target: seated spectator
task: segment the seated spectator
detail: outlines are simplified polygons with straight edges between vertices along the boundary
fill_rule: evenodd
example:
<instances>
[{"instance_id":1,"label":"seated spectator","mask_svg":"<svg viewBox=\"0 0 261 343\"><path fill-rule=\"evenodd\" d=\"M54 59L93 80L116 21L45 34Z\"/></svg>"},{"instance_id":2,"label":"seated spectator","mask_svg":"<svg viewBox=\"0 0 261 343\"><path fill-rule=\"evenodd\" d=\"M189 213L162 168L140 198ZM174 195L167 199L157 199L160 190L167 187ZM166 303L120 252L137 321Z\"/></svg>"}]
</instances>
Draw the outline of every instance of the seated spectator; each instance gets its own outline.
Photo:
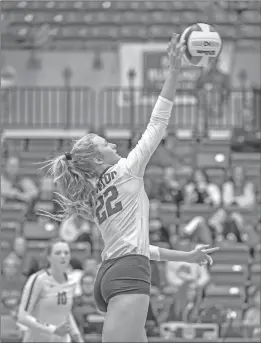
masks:
<instances>
[{"instance_id":1,"label":"seated spectator","mask_svg":"<svg viewBox=\"0 0 261 343\"><path fill-rule=\"evenodd\" d=\"M95 279L95 277L91 274L87 273L82 276L81 283L81 285L82 293L80 297L80 302L77 303L81 306L79 306L81 309L81 313L84 314L98 313L94 297L93 290Z\"/></svg>"},{"instance_id":2,"label":"seated spectator","mask_svg":"<svg viewBox=\"0 0 261 343\"><path fill-rule=\"evenodd\" d=\"M83 273L83 268L81 263L78 259L72 258L70 262L69 271L68 269L68 274L76 283L75 296L80 296L82 293L81 285L81 281L84 271Z\"/></svg>"},{"instance_id":3,"label":"seated spectator","mask_svg":"<svg viewBox=\"0 0 261 343\"><path fill-rule=\"evenodd\" d=\"M39 187L40 199L44 201L52 201L55 188L54 183L52 178L47 176L48 175L42 175L39 182Z\"/></svg>"},{"instance_id":4,"label":"seated spectator","mask_svg":"<svg viewBox=\"0 0 261 343\"><path fill-rule=\"evenodd\" d=\"M91 222L87 221L75 216L72 216L67 219L62 222L61 222L59 230L60 237L66 241L70 243L73 242L87 242L91 244L92 247L92 226Z\"/></svg>"},{"instance_id":5,"label":"seated spectator","mask_svg":"<svg viewBox=\"0 0 261 343\"><path fill-rule=\"evenodd\" d=\"M97 310L94 298L93 290L95 279L94 275L88 274L83 274L81 281L80 288L81 286L81 294L75 297L72 311L75 319L82 333L84 333L84 329L87 324L88 327L88 315L92 314L96 314L100 312Z\"/></svg>"},{"instance_id":6,"label":"seated spectator","mask_svg":"<svg viewBox=\"0 0 261 343\"><path fill-rule=\"evenodd\" d=\"M168 247L170 246L170 236L168 231L167 228L164 227L160 219L159 218L155 218L150 220L149 230L149 235L151 244L158 245L160 244L158 243L165 243L167 248Z\"/></svg>"},{"instance_id":7,"label":"seated spectator","mask_svg":"<svg viewBox=\"0 0 261 343\"><path fill-rule=\"evenodd\" d=\"M170 163L167 165L170 165L174 167L177 172L182 173L191 173L190 159L193 154L193 150L191 145L189 144L180 144L180 142L177 136L173 132L169 132L167 136L165 138L162 143L163 148L161 152L163 157L167 154L166 153L170 155Z\"/></svg>"},{"instance_id":8,"label":"seated spectator","mask_svg":"<svg viewBox=\"0 0 261 343\"><path fill-rule=\"evenodd\" d=\"M176 178L175 172L175 168L168 167L164 169L164 172L163 181L160 188L161 199L163 202L167 202L176 204L180 204L183 200L183 193L180 185Z\"/></svg>"},{"instance_id":9,"label":"seated spectator","mask_svg":"<svg viewBox=\"0 0 261 343\"><path fill-rule=\"evenodd\" d=\"M232 212L225 210L227 209L220 208L209 218L207 222L212 234L214 240L219 241L226 239L241 243L247 240L249 245L253 245L255 240L257 236L255 229L245 223L244 216L238 211L232 211Z\"/></svg>"},{"instance_id":10,"label":"seated spectator","mask_svg":"<svg viewBox=\"0 0 261 343\"><path fill-rule=\"evenodd\" d=\"M210 182L208 176L205 171L201 170L202 169L197 169L192 175L188 183L184 187L185 199L185 203L190 204L207 204L213 206L219 206L221 202L221 197L220 190L218 186Z\"/></svg>"},{"instance_id":11,"label":"seated spectator","mask_svg":"<svg viewBox=\"0 0 261 343\"><path fill-rule=\"evenodd\" d=\"M30 269L34 267L31 263L29 266L29 270L26 270L25 260L26 250L26 241L23 237L19 236L17 236L14 240L12 250L6 257L3 262L3 265L1 273L4 277L11 278L20 275L25 275L27 276Z\"/></svg>"},{"instance_id":12,"label":"seated spectator","mask_svg":"<svg viewBox=\"0 0 261 343\"><path fill-rule=\"evenodd\" d=\"M200 216L196 216L188 222L181 226L179 230L181 236L185 238L188 238L195 243L204 244L210 244L210 246L213 242L213 235L210 227L207 220L204 217Z\"/></svg>"},{"instance_id":13,"label":"seated spectator","mask_svg":"<svg viewBox=\"0 0 261 343\"><path fill-rule=\"evenodd\" d=\"M224 183L222 189L222 201L225 206L230 206L234 205L243 208L250 208L254 206L256 202L256 197L254 183L249 180L246 177L243 167L237 166L232 169L231 174Z\"/></svg>"},{"instance_id":14,"label":"seated spectator","mask_svg":"<svg viewBox=\"0 0 261 343\"><path fill-rule=\"evenodd\" d=\"M259 287L255 289L253 296L253 300L254 304L247 310L244 316L243 321L245 325L255 325L260 326L260 304L261 306L260 297L261 288Z\"/></svg>"},{"instance_id":15,"label":"seated spectator","mask_svg":"<svg viewBox=\"0 0 261 343\"><path fill-rule=\"evenodd\" d=\"M83 263L83 269L85 274L91 274L95 276L96 276L98 269L98 262L95 258L91 257L85 259Z\"/></svg>"},{"instance_id":16,"label":"seated spectator","mask_svg":"<svg viewBox=\"0 0 261 343\"><path fill-rule=\"evenodd\" d=\"M1 176L1 204L8 200L14 200L19 201L30 204L38 197L38 189L34 182L30 179L26 177L19 177L19 159L15 157L9 157L6 162L3 174Z\"/></svg>"},{"instance_id":17,"label":"seated spectator","mask_svg":"<svg viewBox=\"0 0 261 343\"><path fill-rule=\"evenodd\" d=\"M189 300L193 300L197 292L203 290L210 280L210 276L206 267L207 266L200 266L196 264L191 264L183 262L166 262L166 276L168 284L177 290L184 286L186 283L188 286L188 290ZM181 247L183 251L188 251L194 248L192 243L187 242L189 243L181 245L183 246L178 248L181 249Z\"/></svg>"}]
</instances>

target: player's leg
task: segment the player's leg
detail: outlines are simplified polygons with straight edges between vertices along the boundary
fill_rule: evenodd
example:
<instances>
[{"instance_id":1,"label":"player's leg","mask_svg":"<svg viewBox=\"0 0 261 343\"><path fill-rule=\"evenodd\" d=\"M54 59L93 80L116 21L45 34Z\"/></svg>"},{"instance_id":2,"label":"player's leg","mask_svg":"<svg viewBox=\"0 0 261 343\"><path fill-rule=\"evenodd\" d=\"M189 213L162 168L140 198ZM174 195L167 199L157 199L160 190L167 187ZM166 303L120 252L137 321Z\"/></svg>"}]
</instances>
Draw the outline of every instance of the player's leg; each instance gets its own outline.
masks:
<instances>
[{"instance_id":1,"label":"player's leg","mask_svg":"<svg viewBox=\"0 0 261 343\"><path fill-rule=\"evenodd\" d=\"M146 323L147 314L149 303L149 295L143 294L122 294L112 298L109 302L103 328L102 342L148 342L145 339L146 335L144 331L145 321Z\"/></svg>"},{"instance_id":2,"label":"player's leg","mask_svg":"<svg viewBox=\"0 0 261 343\"><path fill-rule=\"evenodd\" d=\"M145 328L144 327L142 334L142 338L141 336L140 342L141 342L144 343L142 342L147 343L148 341L148 340Z\"/></svg>"},{"instance_id":3,"label":"player's leg","mask_svg":"<svg viewBox=\"0 0 261 343\"><path fill-rule=\"evenodd\" d=\"M141 342L141 338L144 337L144 330L149 304L151 271L149 259L140 255L130 255L115 260L113 264L107 270L102 279L101 286L101 293L104 299L108 304L103 330L103 342Z\"/></svg>"}]
</instances>

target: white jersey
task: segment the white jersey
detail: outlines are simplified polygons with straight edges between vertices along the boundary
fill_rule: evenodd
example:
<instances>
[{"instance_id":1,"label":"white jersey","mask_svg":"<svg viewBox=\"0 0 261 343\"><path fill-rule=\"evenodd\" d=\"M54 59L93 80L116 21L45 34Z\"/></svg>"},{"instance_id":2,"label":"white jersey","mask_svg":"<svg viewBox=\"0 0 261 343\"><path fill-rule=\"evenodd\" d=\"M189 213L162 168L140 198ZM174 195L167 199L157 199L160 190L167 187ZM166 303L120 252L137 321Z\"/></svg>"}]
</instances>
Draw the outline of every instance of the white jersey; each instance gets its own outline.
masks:
<instances>
[{"instance_id":1,"label":"white jersey","mask_svg":"<svg viewBox=\"0 0 261 343\"><path fill-rule=\"evenodd\" d=\"M172 109L173 103L165 98L159 97L146 130L134 149L130 152L127 158L123 158L115 165L106 169L100 177L98 184L97 196L96 215L95 221L99 228L105 245L102 255L103 260L115 258L130 254L139 254L150 257L149 246L149 201L145 191L143 177L146 166L150 158L164 136L168 123Z\"/></svg>"},{"instance_id":2,"label":"white jersey","mask_svg":"<svg viewBox=\"0 0 261 343\"><path fill-rule=\"evenodd\" d=\"M25 330L23 342L71 342L70 335L63 337L56 336L51 332L53 327L59 326L65 322L70 322L72 332L77 331L77 327L72 317L71 312L76 285L75 281L69 278L67 282L60 284L51 276L47 270L42 270L29 277L23 291L19 311L25 311L28 315L21 317L21 321L18 316L18 323L23 325Z\"/></svg>"}]
</instances>

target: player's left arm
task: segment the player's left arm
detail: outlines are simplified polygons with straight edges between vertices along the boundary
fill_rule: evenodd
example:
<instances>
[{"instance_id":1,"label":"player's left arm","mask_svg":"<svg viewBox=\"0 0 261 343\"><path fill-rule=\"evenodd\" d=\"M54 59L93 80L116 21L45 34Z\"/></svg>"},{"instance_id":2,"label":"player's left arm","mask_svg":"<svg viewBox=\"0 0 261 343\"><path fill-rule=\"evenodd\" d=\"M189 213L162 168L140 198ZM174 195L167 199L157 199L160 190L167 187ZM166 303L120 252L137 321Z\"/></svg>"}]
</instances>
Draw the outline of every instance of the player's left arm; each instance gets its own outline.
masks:
<instances>
[{"instance_id":1,"label":"player's left arm","mask_svg":"<svg viewBox=\"0 0 261 343\"><path fill-rule=\"evenodd\" d=\"M38 321L38 319L32 315L32 312L40 298L41 293L43 289L43 281L44 281L42 272L38 272L30 276L24 287L21 299L17 317L17 322L24 327L34 330L39 331L39 333L47 333L52 334L56 331L56 326L43 323Z\"/></svg>"},{"instance_id":2,"label":"player's left arm","mask_svg":"<svg viewBox=\"0 0 261 343\"><path fill-rule=\"evenodd\" d=\"M74 318L71 312L69 316L70 331L70 335L73 341L73 342L80 343L84 342L84 340L82 336Z\"/></svg>"},{"instance_id":3,"label":"player's left arm","mask_svg":"<svg viewBox=\"0 0 261 343\"><path fill-rule=\"evenodd\" d=\"M161 248L157 246L150 245L149 248L150 256L150 260L163 261L170 261L183 262L200 264L200 265L208 263L213 265L213 260L209 254L220 249L217 247L213 248L209 248L209 246L207 245L202 245L188 252L182 251L173 250L169 249Z\"/></svg>"},{"instance_id":4,"label":"player's left arm","mask_svg":"<svg viewBox=\"0 0 261 343\"><path fill-rule=\"evenodd\" d=\"M141 138L134 148L128 155L126 161L127 170L132 176L140 178L143 177L145 169L151 157L165 135L172 109L180 72L184 47L182 43L178 42L178 35L173 34L168 50L169 60L169 71L158 99L153 110L151 117L146 129Z\"/></svg>"}]
</instances>

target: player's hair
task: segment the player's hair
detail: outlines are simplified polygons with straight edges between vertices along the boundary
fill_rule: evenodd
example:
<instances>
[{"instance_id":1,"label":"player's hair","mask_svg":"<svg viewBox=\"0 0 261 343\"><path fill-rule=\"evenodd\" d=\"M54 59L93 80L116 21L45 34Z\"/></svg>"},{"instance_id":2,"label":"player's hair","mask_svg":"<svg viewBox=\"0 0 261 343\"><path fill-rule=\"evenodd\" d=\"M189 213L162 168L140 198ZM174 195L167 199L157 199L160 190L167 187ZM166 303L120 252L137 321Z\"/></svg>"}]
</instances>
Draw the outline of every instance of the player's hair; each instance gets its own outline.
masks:
<instances>
[{"instance_id":1,"label":"player's hair","mask_svg":"<svg viewBox=\"0 0 261 343\"><path fill-rule=\"evenodd\" d=\"M65 240L58 237L53 239L52 238L49 242L48 240L48 244L46 248L46 255L49 256L51 255L52 251L53 248L55 244L60 243L64 243L68 245L69 246L68 242L65 241Z\"/></svg>"},{"instance_id":2,"label":"player's hair","mask_svg":"<svg viewBox=\"0 0 261 343\"><path fill-rule=\"evenodd\" d=\"M74 143L71 152L62 155L52 160L48 161L49 172L53 178L58 190L57 195L58 199L54 201L58 202L62 209L58 215L50 216L60 221L74 215L93 221L95 216L96 192L97 194L96 186L99 176L93 166L93 159L96 157L101 157L101 154L92 140L96 135L91 133L86 135Z\"/></svg>"}]
</instances>

